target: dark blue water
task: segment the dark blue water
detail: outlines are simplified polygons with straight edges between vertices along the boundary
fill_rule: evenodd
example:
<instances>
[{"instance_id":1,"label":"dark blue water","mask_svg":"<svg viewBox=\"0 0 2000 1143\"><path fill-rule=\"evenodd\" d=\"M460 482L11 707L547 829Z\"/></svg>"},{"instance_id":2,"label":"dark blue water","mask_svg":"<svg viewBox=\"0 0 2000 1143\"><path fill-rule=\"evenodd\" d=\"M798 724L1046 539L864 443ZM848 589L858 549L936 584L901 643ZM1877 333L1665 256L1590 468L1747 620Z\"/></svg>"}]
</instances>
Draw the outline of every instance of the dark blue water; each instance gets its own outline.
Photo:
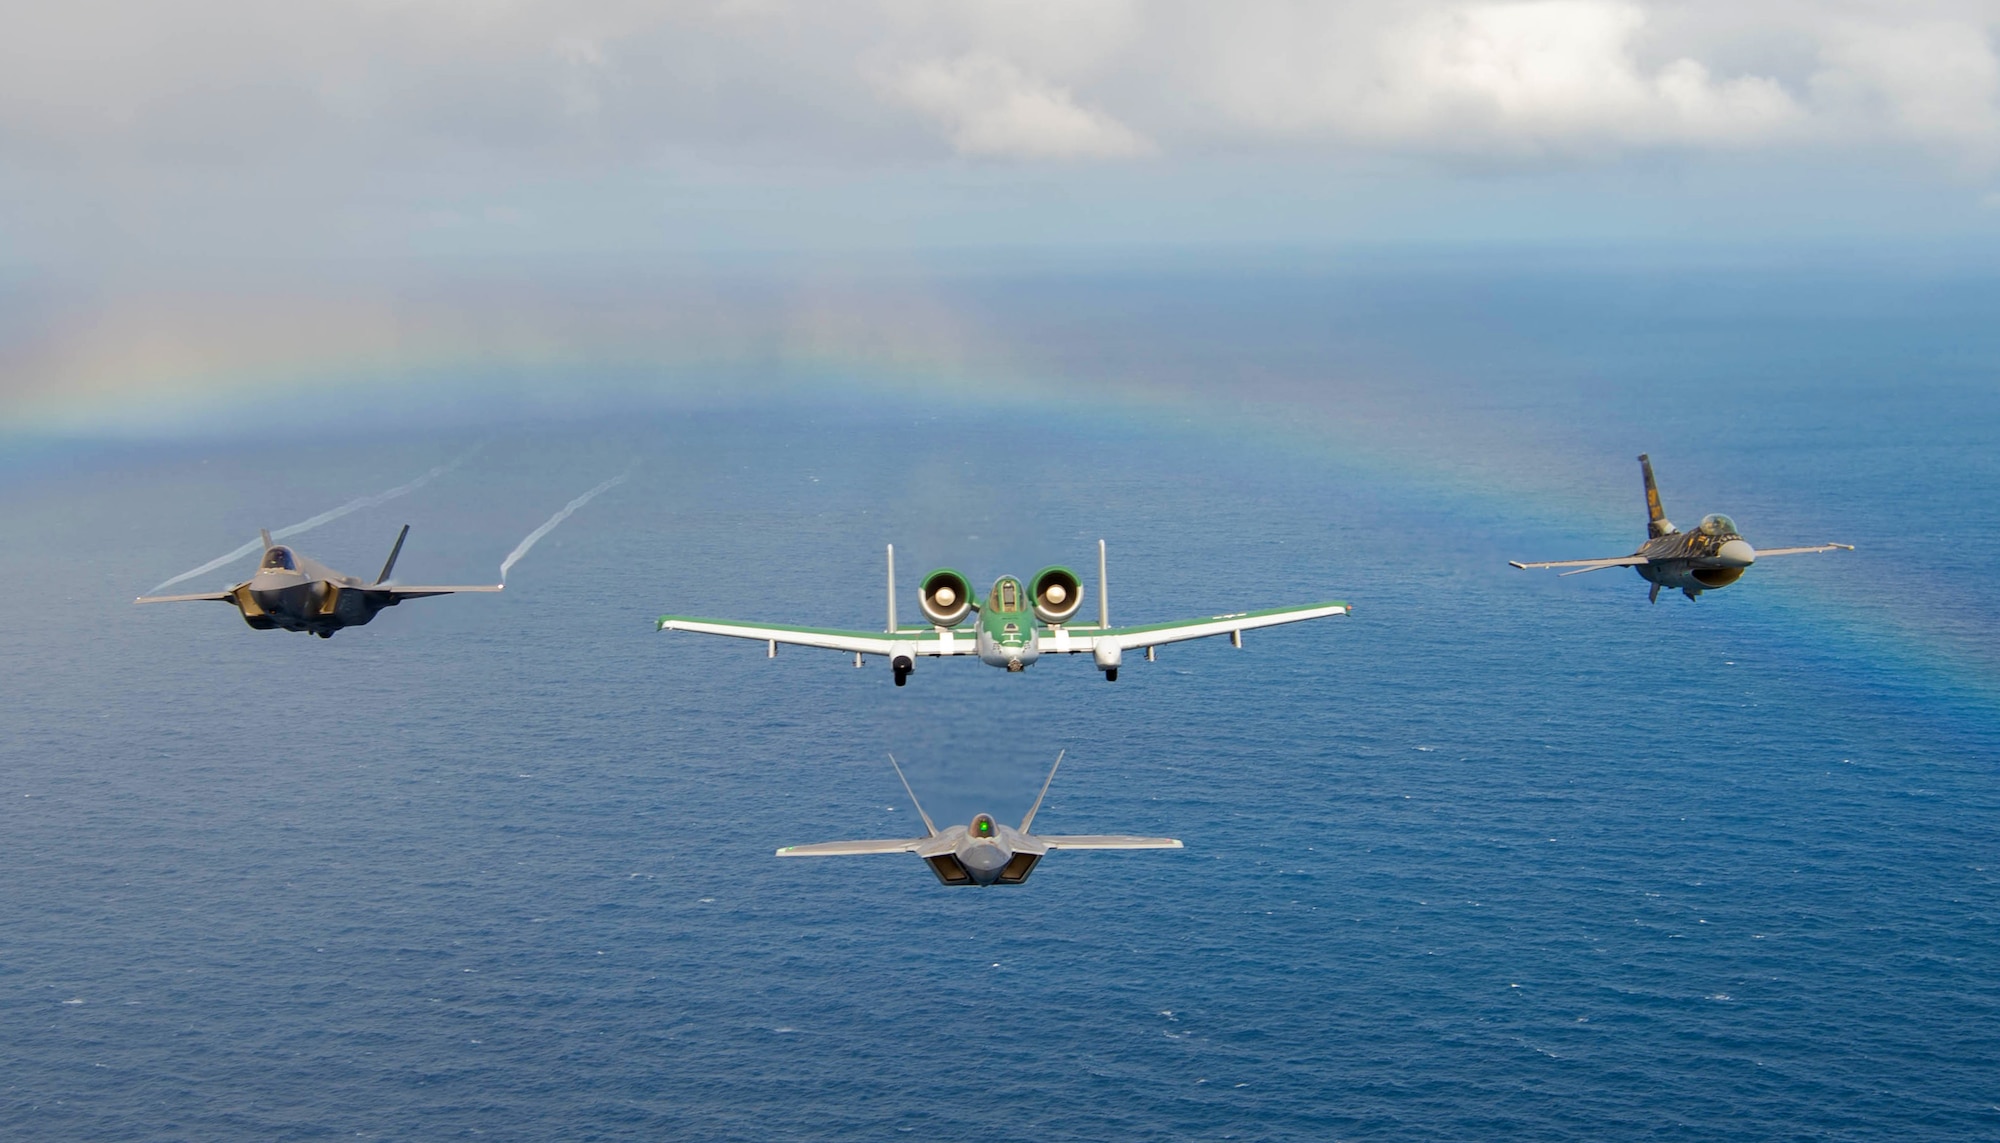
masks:
<instances>
[{"instance_id":1,"label":"dark blue water","mask_svg":"<svg viewBox=\"0 0 2000 1143\"><path fill-rule=\"evenodd\" d=\"M578 1138L1979 1139L2000 1135L2000 723L1986 642L1995 515L1989 443L2000 429L1988 330L1898 293L1876 335L1910 352L1836 355L1853 308L1778 307L1779 287L1639 322L1657 282L1493 291L1444 277L1429 291L1309 283L1274 293L1182 281L1177 295L1084 291L1128 324L1096 371L1083 347L1039 344L1043 371L1101 378L1160 358L1167 390L1209 404L1091 397L1041 406L835 397L592 420L25 449L0 486L0 667L0 1133L26 1139ZM882 544L896 542L905 576L947 561L981 581L1060 560L1085 567L1100 534L1111 543L1113 619L1135 622L1333 597L1356 603L1352 619L1167 648L1106 686L1084 660L1046 661L1018 678L966 663L925 663L905 690L837 655L652 633L660 611L879 626ZM571 497L637 460L634 479L584 508L516 567L505 595L416 601L330 641L251 631L221 605L131 608L130 597L254 534L399 483L478 444L473 460L420 492L297 538L334 566L370 573L405 521L404 581L487 581L514 542ZM1036 824L1050 831L1170 833L1184 852L1054 854L1021 890L943 890L913 858L776 861L775 846L918 829L884 756L892 749L939 820L1023 813L1059 747L1070 752ZM1846 539L1860 552L1761 564L1736 588L1652 607L1629 572L1556 581L1503 563L1625 551L1643 521L1631 453L1653 451L1675 520L1729 510L1760 544ZM1262 374L1190 380L1231 345ZM1224 316L1189 323L1206 289ZM1477 325L1513 331L1476 351ZM1370 409L1363 433L1332 412Z\"/></svg>"}]
</instances>

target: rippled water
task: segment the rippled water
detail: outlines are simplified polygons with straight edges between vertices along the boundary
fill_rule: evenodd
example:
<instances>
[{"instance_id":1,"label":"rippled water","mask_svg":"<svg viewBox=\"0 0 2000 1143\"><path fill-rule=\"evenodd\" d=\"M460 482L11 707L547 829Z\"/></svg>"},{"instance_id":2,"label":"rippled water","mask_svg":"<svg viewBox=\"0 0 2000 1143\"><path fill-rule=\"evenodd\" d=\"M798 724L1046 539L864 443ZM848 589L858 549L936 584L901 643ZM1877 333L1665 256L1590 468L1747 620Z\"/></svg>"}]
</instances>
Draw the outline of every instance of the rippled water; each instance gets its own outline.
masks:
<instances>
[{"instance_id":1,"label":"rippled water","mask_svg":"<svg viewBox=\"0 0 2000 1143\"><path fill-rule=\"evenodd\" d=\"M1734 326L1698 313L1671 344L1682 385L1648 385L1661 360L1586 341L1604 389L1477 375L1502 414L1437 402L1436 424L1469 440L1500 414L1603 445L1605 484L1556 503L1519 497L1551 476L1511 453L1523 483L1494 489L1316 444L1310 420L1289 432L1162 414L800 403L561 425L65 449L15 467L0 490L4 708L0 708L0 1133L34 1139L839 1138L1991 1138L2000 1132L2000 796L1985 598L1996 523L1986 457L2000 419L1989 378L1900 400L1898 370L1857 359L1814 401L1780 364L1742 372ZM1356 603L1352 619L1167 648L1107 687L1083 660L1046 661L1018 678L967 663L925 663L905 690L837 655L652 633L662 610L869 627L881 622L881 544L897 542L905 577L946 562L982 581L1060 561L1086 567L1098 535L1110 540L1113 618L1135 622L1333 597ZM295 540L334 566L370 573L407 520L402 579L478 583L550 512L637 460L634 478L578 511L513 570L504 596L420 600L328 641L253 631L215 604L133 609L130 596L254 533L402 482L478 443L477 458L421 492ZM894 750L935 818L1023 814L1058 747L1070 755L1036 823L1049 831L1171 833L1184 852L1056 853L1021 890L944 890L911 858L777 862L774 846L918 829L883 754ZM1729 591L1650 606L1635 575L1528 576L1503 560L1612 554L1638 539L1637 450L1652 448L1675 519L1728 510L1762 544L1848 539L1860 552L1763 564ZM1847 326L1839 316L1780 329L1808 357Z\"/></svg>"}]
</instances>

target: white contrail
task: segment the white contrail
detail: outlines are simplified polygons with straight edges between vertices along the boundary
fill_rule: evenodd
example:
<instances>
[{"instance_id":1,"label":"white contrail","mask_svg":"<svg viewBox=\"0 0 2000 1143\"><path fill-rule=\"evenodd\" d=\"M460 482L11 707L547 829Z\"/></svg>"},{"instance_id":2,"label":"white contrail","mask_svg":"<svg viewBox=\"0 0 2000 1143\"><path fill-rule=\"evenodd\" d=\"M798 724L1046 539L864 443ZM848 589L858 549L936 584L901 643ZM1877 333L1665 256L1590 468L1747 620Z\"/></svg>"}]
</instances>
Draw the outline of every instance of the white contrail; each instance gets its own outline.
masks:
<instances>
[{"instance_id":1,"label":"white contrail","mask_svg":"<svg viewBox=\"0 0 2000 1143\"><path fill-rule=\"evenodd\" d=\"M414 480L381 493L356 499L300 522L273 531L272 539L281 539L306 532L359 510L377 506L414 491L440 476L460 466L475 453L476 448L454 460L432 468ZM148 595L159 593L162 589L216 569L262 549L261 536L224 555L165 581L148 591Z\"/></svg>"},{"instance_id":2,"label":"white contrail","mask_svg":"<svg viewBox=\"0 0 2000 1143\"><path fill-rule=\"evenodd\" d=\"M632 473L630 469L625 473L605 481L570 502L545 522L525 537L505 559L500 567L500 576L503 584L511 567L520 559L542 538L578 509L600 494L626 481Z\"/></svg>"}]
</instances>

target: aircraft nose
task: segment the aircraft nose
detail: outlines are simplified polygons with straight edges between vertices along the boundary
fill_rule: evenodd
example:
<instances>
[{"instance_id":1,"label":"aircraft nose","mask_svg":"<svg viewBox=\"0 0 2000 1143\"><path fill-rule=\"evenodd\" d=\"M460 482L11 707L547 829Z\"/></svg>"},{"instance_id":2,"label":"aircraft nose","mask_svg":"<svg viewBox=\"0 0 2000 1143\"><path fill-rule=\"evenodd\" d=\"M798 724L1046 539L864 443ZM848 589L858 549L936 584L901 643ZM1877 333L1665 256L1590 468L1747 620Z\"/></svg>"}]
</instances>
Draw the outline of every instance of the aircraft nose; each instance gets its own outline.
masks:
<instances>
[{"instance_id":1,"label":"aircraft nose","mask_svg":"<svg viewBox=\"0 0 2000 1143\"><path fill-rule=\"evenodd\" d=\"M1746 541L1741 539L1733 539L1722 544L1714 556L1714 562L1730 567L1747 568L1753 564L1756 557L1755 549Z\"/></svg>"}]
</instances>

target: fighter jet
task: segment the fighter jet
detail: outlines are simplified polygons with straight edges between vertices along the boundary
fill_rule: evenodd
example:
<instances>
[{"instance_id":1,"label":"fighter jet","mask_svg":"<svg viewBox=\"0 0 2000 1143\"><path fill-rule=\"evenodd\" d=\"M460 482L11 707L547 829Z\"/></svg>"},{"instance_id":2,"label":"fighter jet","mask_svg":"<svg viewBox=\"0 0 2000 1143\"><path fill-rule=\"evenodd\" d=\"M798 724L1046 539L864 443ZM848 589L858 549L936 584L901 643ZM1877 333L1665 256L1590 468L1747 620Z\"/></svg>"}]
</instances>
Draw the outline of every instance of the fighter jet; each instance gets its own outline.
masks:
<instances>
[{"instance_id":1,"label":"fighter jet","mask_svg":"<svg viewBox=\"0 0 2000 1143\"><path fill-rule=\"evenodd\" d=\"M902 628L897 621L894 548L888 547L887 631L852 631L669 615L659 617L657 631L684 631L765 641L771 658L781 643L850 651L858 669L867 655L887 657L897 686L904 686L919 657L976 656L984 663L1013 672L1023 671L1042 655L1091 653L1107 681L1117 681L1124 651L1145 647L1147 661L1154 661L1156 645L1224 634L1240 649L1244 630L1348 614L1352 608L1340 601L1229 614L1194 620L1117 628L1109 625L1104 541L1099 540L1098 624L1073 625L1083 606L1084 589L1076 572L1061 566L1046 567L1025 581L1008 575L996 581L982 603L976 600L967 577L949 567L932 571L920 581L919 606L927 625ZM976 612L979 616L969 636L955 630Z\"/></svg>"},{"instance_id":2,"label":"fighter jet","mask_svg":"<svg viewBox=\"0 0 2000 1143\"><path fill-rule=\"evenodd\" d=\"M334 570L275 542L267 529L261 532L265 550L254 577L221 592L138 597L137 604L209 600L235 604L248 626L262 631L277 628L329 638L339 629L368 624L380 610L413 598L465 592L500 592L504 585L404 586L387 584L410 528L404 525L377 580L372 584Z\"/></svg>"},{"instance_id":3,"label":"fighter jet","mask_svg":"<svg viewBox=\"0 0 2000 1143\"><path fill-rule=\"evenodd\" d=\"M1703 592L1732 585L1761 557L1853 550L1852 545L1832 543L1812 546L1756 550L1738 533L1735 523L1726 515L1714 514L1704 517L1694 532L1682 533L1666 518L1648 455L1637 457L1642 467L1645 495L1649 513L1649 538L1634 555L1615 558L1524 563L1510 560L1511 566L1522 569L1565 567L1576 569L1559 574L1567 576L1617 567L1632 567L1652 585L1648 600L1656 603L1662 587L1680 590L1692 601Z\"/></svg>"},{"instance_id":4,"label":"fighter jet","mask_svg":"<svg viewBox=\"0 0 2000 1143\"><path fill-rule=\"evenodd\" d=\"M986 813L977 814L967 826L952 826L941 832L933 825L891 754L890 760L927 829L927 836L904 840L841 841L779 848L775 854L780 857L838 856L914 852L923 858L943 885L1022 885L1045 853L1057 849L1183 849L1178 839L1119 835L1031 835L1030 827L1063 756L1060 752L1043 787L1018 829L1005 826Z\"/></svg>"}]
</instances>

